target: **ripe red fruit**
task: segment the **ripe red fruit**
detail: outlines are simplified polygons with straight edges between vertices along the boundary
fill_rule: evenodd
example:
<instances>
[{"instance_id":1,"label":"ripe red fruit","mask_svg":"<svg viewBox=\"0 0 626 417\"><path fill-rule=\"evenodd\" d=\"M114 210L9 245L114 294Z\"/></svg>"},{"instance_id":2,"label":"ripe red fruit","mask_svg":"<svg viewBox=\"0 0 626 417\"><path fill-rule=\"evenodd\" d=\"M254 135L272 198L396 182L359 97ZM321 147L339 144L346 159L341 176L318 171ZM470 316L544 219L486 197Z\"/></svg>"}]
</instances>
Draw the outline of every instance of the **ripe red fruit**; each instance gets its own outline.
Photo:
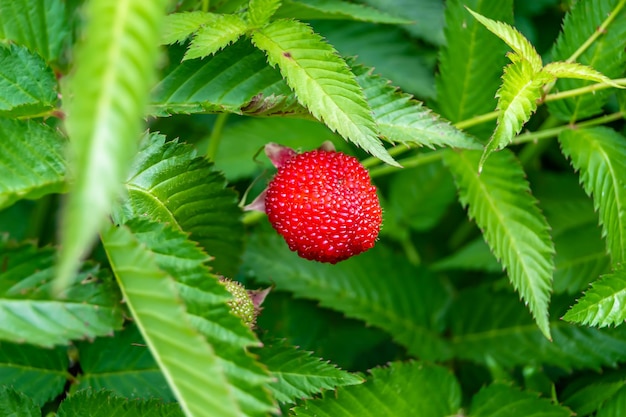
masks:
<instances>
[{"instance_id":1,"label":"ripe red fruit","mask_svg":"<svg viewBox=\"0 0 626 417\"><path fill-rule=\"evenodd\" d=\"M376 192L376 188L372 185L368 172L354 157L324 148L299 154L287 148L281 148L277 172L266 191L264 207L271 224L285 240L292 251L297 251L298 255L304 258L333 264L368 250L374 246L382 221L382 212Z\"/></svg>"}]
</instances>

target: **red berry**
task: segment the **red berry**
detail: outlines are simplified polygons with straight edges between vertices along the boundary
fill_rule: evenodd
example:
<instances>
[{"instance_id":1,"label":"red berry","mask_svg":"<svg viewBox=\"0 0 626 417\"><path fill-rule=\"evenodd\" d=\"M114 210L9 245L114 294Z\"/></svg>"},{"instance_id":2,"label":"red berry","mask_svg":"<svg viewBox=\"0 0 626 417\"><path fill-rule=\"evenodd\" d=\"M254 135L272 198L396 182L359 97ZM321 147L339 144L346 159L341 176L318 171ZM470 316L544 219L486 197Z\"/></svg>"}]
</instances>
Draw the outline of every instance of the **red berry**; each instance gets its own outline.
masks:
<instances>
[{"instance_id":1,"label":"red berry","mask_svg":"<svg viewBox=\"0 0 626 417\"><path fill-rule=\"evenodd\" d=\"M265 201L265 210L272 225L285 240L292 251L296 251L303 258L334 264L372 248L377 238L382 220L382 212L376 192L376 188L372 185L368 172L354 157L338 152L323 150L316 150L295 155L279 166L277 173L268 186Z\"/></svg>"}]
</instances>

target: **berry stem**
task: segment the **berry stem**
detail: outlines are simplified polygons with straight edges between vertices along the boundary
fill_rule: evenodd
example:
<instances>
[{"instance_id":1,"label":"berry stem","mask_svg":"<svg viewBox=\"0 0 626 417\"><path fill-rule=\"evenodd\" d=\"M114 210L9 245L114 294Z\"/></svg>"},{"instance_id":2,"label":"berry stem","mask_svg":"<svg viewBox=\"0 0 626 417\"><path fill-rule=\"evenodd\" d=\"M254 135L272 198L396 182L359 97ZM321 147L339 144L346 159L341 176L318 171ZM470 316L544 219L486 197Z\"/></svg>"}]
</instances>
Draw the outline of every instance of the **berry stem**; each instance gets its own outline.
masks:
<instances>
[{"instance_id":1,"label":"berry stem","mask_svg":"<svg viewBox=\"0 0 626 417\"><path fill-rule=\"evenodd\" d=\"M439 161L443 156L446 149L441 149L426 153L420 153L411 157L398 161L405 168L411 168ZM401 169L393 166L386 165L371 169L370 176L372 178L378 177L395 172Z\"/></svg>"}]
</instances>

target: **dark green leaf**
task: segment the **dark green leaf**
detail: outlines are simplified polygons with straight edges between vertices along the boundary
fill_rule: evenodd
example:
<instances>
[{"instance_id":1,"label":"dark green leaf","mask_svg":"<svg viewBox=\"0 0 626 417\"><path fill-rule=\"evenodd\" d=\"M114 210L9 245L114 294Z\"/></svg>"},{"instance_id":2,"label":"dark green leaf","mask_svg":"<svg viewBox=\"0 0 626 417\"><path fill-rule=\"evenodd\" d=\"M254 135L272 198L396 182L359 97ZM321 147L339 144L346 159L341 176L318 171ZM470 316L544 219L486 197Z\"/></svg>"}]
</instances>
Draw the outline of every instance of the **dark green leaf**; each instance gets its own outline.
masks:
<instances>
[{"instance_id":1,"label":"dark green leaf","mask_svg":"<svg viewBox=\"0 0 626 417\"><path fill-rule=\"evenodd\" d=\"M0 118L0 137L2 141L2 146L0 150L0 209L9 206L21 199L37 199L47 194L64 192L66 188L66 165L64 155L64 148L66 141L59 132L39 122L33 121L24 121Z\"/></svg>"},{"instance_id":2,"label":"dark green leaf","mask_svg":"<svg viewBox=\"0 0 626 417\"><path fill-rule=\"evenodd\" d=\"M501 272L503 268L491 252L489 247L481 236L481 238L476 239L447 257L442 259L431 266L432 269L437 271L460 270L464 270L483 271L491 273L496 273Z\"/></svg>"},{"instance_id":3,"label":"dark green leaf","mask_svg":"<svg viewBox=\"0 0 626 417\"><path fill-rule=\"evenodd\" d=\"M623 413L626 408L626 390L623 386L619 391L604 404L597 413L595 417L620 417Z\"/></svg>"},{"instance_id":4,"label":"dark green leaf","mask_svg":"<svg viewBox=\"0 0 626 417\"><path fill-rule=\"evenodd\" d=\"M340 0L333 1L323 0L285 0L282 3L275 16L285 18L294 18L302 20L323 19L336 19L355 20L369 22L393 24L408 24L412 22L398 15L394 15L362 5Z\"/></svg>"},{"instance_id":5,"label":"dark green leaf","mask_svg":"<svg viewBox=\"0 0 626 417\"><path fill-rule=\"evenodd\" d=\"M115 396L112 392L104 391L80 390L70 396L62 402L58 410L57 417L73 417L84 416L87 411L90 417L110 417L114 416L133 417L182 417L186 415L177 403L165 403L160 400L152 400L130 399Z\"/></svg>"},{"instance_id":6,"label":"dark green leaf","mask_svg":"<svg viewBox=\"0 0 626 417\"><path fill-rule=\"evenodd\" d=\"M577 416L584 416L589 415L596 411L608 400L624 387L626 381L618 370L617 375L609 373L604 373L603 375L591 374L584 375L575 379L565 387L559 397L562 403L576 413Z\"/></svg>"},{"instance_id":7,"label":"dark green leaf","mask_svg":"<svg viewBox=\"0 0 626 417\"><path fill-rule=\"evenodd\" d=\"M572 415L572 412L566 408L553 404L550 400L541 398L536 393L525 391L521 391L511 386L500 384L494 384L484 388L477 394L473 397L469 415L472 417L493 417L505 415L503 413L510 417L568 417Z\"/></svg>"},{"instance_id":8,"label":"dark green leaf","mask_svg":"<svg viewBox=\"0 0 626 417\"><path fill-rule=\"evenodd\" d=\"M57 100L56 81L53 71L48 67L41 57L25 48L14 45L0 47L0 116L37 116L52 109Z\"/></svg>"},{"instance_id":9,"label":"dark green leaf","mask_svg":"<svg viewBox=\"0 0 626 417\"><path fill-rule=\"evenodd\" d=\"M11 417L39 417L42 415L39 407L34 403L32 399L27 396L23 393L17 391L12 388L4 387L0 386L0 411L1 415Z\"/></svg>"}]
</instances>

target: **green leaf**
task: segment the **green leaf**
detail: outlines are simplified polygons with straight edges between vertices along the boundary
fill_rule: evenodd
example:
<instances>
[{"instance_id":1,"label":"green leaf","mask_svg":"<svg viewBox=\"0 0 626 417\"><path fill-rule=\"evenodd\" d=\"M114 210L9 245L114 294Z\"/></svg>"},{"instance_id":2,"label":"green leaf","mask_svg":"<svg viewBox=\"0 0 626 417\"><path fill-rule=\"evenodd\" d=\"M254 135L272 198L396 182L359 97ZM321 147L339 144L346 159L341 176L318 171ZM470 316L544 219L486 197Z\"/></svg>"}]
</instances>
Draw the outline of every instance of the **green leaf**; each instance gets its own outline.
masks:
<instances>
[{"instance_id":1,"label":"green leaf","mask_svg":"<svg viewBox=\"0 0 626 417\"><path fill-rule=\"evenodd\" d=\"M605 83L616 88L625 88L618 84L600 72L588 66L577 63L561 62L553 62L546 65L541 71L557 78L570 78L594 81L600 83Z\"/></svg>"},{"instance_id":2,"label":"green leaf","mask_svg":"<svg viewBox=\"0 0 626 417\"><path fill-rule=\"evenodd\" d=\"M33 400L24 394L12 388L0 386L0 413L5 416L26 417L39 417L43 414L41 410L33 401Z\"/></svg>"},{"instance_id":3,"label":"green leaf","mask_svg":"<svg viewBox=\"0 0 626 417\"><path fill-rule=\"evenodd\" d=\"M37 406L42 406L47 402L54 399L64 391L64 387L67 381L72 378L68 371L69 361L66 348L46 349L24 344L16 344L0 342L0 385L11 386L16 390L26 394Z\"/></svg>"},{"instance_id":4,"label":"green leaf","mask_svg":"<svg viewBox=\"0 0 626 417\"><path fill-rule=\"evenodd\" d=\"M56 81L53 71L49 68L40 56L23 47L15 45L0 46L0 116L37 116L52 109L57 100Z\"/></svg>"},{"instance_id":5,"label":"green leaf","mask_svg":"<svg viewBox=\"0 0 626 417\"><path fill-rule=\"evenodd\" d=\"M264 416L271 410L273 405L264 387L269 381L269 377L251 355L247 354L246 349L260 344L249 327L243 323L240 317L234 315L227 303L232 297L216 276L210 274L209 269L205 264L208 258L185 234L162 224L149 222L142 218L128 223L136 238L152 252L158 266L177 281L178 294L186 306L188 319L213 348L219 364L224 371L229 384L227 388L234 394L243 414L249 416Z\"/></svg>"},{"instance_id":6,"label":"green leaf","mask_svg":"<svg viewBox=\"0 0 626 417\"><path fill-rule=\"evenodd\" d=\"M267 54L269 63L273 66L277 65L290 87L294 90L299 102L308 108L311 114L344 137L390 165L399 166L382 145L377 137L376 127L363 93L348 66L332 47L304 23L288 20L278 20L254 33L252 39L255 45Z\"/></svg>"},{"instance_id":7,"label":"green leaf","mask_svg":"<svg viewBox=\"0 0 626 417\"><path fill-rule=\"evenodd\" d=\"M446 21L445 28L446 45L441 48L439 58L439 74L437 78L437 109L445 117L453 122L458 122L493 111L496 106L495 95L500 85L500 79L506 60L504 56L507 47L499 39L491 35L487 29L470 16L464 4L481 14L496 20L513 23L513 0L495 1L472 0L468 1L451 0L446 2L445 17ZM468 130L483 137L489 135L486 127L480 126Z\"/></svg>"},{"instance_id":8,"label":"green leaf","mask_svg":"<svg viewBox=\"0 0 626 417\"><path fill-rule=\"evenodd\" d=\"M193 147L173 141L166 142L164 135L150 134L145 137L141 145L141 149L132 166L126 183L127 197L121 209L126 217L145 217L168 224L175 228L191 234L191 239L196 241L213 257L212 266L217 273L232 277L236 273L243 248L243 226L240 220L241 210L238 206L237 194L231 189L226 189L226 183L222 175L212 169L212 164L202 157L197 157Z\"/></svg>"},{"instance_id":9,"label":"green leaf","mask_svg":"<svg viewBox=\"0 0 626 417\"><path fill-rule=\"evenodd\" d=\"M449 256L438 261L431 266L431 270L440 271L459 270L484 271L490 273L498 273L502 271L502 267L491 252L489 247L485 242L483 238L477 238Z\"/></svg>"},{"instance_id":10,"label":"green leaf","mask_svg":"<svg viewBox=\"0 0 626 417\"><path fill-rule=\"evenodd\" d=\"M592 2L576 2L565 18L563 24L563 29L556 42L552 56L553 60L568 60L580 47L589 38L593 35L616 7L624 5L620 0L597 0ZM626 62L626 56L623 52L626 47L626 9L623 7L612 22L596 40L577 58L577 62L593 68L610 78L616 78L622 76ZM602 112L608 98L615 90L609 89L601 91L597 91L592 94L584 94L547 103L550 114L564 121L573 121L587 118ZM555 84L555 89L559 91L566 91L588 85L593 82L570 79L561 79Z\"/></svg>"},{"instance_id":11,"label":"green leaf","mask_svg":"<svg viewBox=\"0 0 626 417\"><path fill-rule=\"evenodd\" d=\"M309 401L294 409L296 416L337 417L347 417L356 416L368 417L427 416L445 416L454 415L459 411L461 399L460 387L454 376L446 368L415 362L401 363L395 362L386 368L376 368L371 371L371 376L365 384L337 389L336 393L325 394L323 398Z\"/></svg>"},{"instance_id":12,"label":"green leaf","mask_svg":"<svg viewBox=\"0 0 626 417\"><path fill-rule=\"evenodd\" d=\"M623 136L607 127L596 127L585 129L565 130L558 137L564 154L570 159L573 166L579 173L581 183L588 194L593 196L595 210L599 211L603 232L606 237L607 247L614 265L623 263L626 259L626 192L623 187L623 179L626 175L626 147Z\"/></svg>"},{"instance_id":13,"label":"green leaf","mask_svg":"<svg viewBox=\"0 0 626 417\"><path fill-rule=\"evenodd\" d=\"M487 18L475 12L468 8L468 10L472 15L476 19L490 31L506 43L522 60L527 61L532 72L537 72L541 70L542 66L541 56L537 52L532 44L516 29L508 24ZM519 60L509 56L514 62Z\"/></svg>"},{"instance_id":14,"label":"green leaf","mask_svg":"<svg viewBox=\"0 0 626 417\"><path fill-rule=\"evenodd\" d=\"M538 394L527 391L523 391L508 385L496 383L483 388L473 397L469 415L472 417L494 417L502 415L503 410L506 410L506 415L512 417L569 417L573 413L568 409L554 404L549 399L539 398Z\"/></svg>"},{"instance_id":15,"label":"green leaf","mask_svg":"<svg viewBox=\"0 0 626 417\"><path fill-rule=\"evenodd\" d=\"M174 397L163 375L135 325L129 324L124 330L115 333L114 337L100 337L91 342L81 342L77 344L78 352L82 374L77 375L76 389L90 388L96 391L103 389L110 390L116 394L128 398L160 398L167 401L173 401Z\"/></svg>"},{"instance_id":16,"label":"green leaf","mask_svg":"<svg viewBox=\"0 0 626 417\"><path fill-rule=\"evenodd\" d=\"M542 95L542 86L549 81L549 75L538 74L527 60L522 59L515 61L507 66L504 71L502 86L497 92L499 113L496 128L486 147L478 166L479 172L482 171L485 161L492 152L505 148L513 139L537 108L537 101Z\"/></svg>"},{"instance_id":17,"label":"green leaf","mask_svg":"<svg viewBox=\"0 0 626 417\"><path fill-rule=\"evenodd\" d=\"M239 15L224 15L212 14L213 18L203 24L201 28L195 34L183 59L184 60L199 58L214 54L228 45L238 40L246 31L248 27L247 23Z\"/></svg>"},{"instance_id":18,"label":"green leaf","mask_svg":"<svg viewBox=\"0 0 626 417\"><path fill-rule=\"evenodd\" d=\"M213 21L215 19L214 14L200 11L196 11L192 12L184 12L171 14L166 16L163 21L163 27L161 37L161 43L166 44L181 43L198 30L206 23Z\"/></svg>"},{"instance_id":19,"label":"green leaf","mask_svg":"<svg viewBox=\"0 0 626 417\"><path fill-rule=\"evenodd\" d=\"M47 61L53 61L58 59L70 35L70 28L65 8L66 2L62 0L0 0L0 39L9 40L27 47L31 50L37 52Z\"/></svg>"},{"instance_id":20,"label":"green leaf","mask_svg":"<svg viewBox=\"0 0 626 417\"><path fill-rule=\"evenodd\" d=\"M268 23L270 19L281 5L281 0L250 0L249 3L247 16L248 24L253 27L260 27Z\"/></svg>"},{"instance_id":21,"label":"green leaf","mask_svg":"<svg viewBox=\"0 0 626 417\"><path fill-rule=\"evenodd\" d=\"M448 318L455 357L491 367L496 365L505 369L512 369L517 366L553 366L568 371L575 369L591 369L598 370L603 367L614 367L626 359L626 325L615 329L599 329L576 326L563 321L559 318L570 303L570 298L563 300L555 298L555 302L560 302L558 308L553 310L553 318L550 322L550 330L553 340L548 340L536 326L521 304L516 302L513 294L490 291L483 287L477 289L467 290L459 294L458 300L449 310Z\"/></svg>"},{"instance_id":22,"label":"green leaf","mask_svg":"<svg viewBox=\"0 0 626 417\"><path fill-rule=\"evenodd\" d=\"M364 380L357 376L342 370L327 362L323 362L320 358L313 357L311 352L303 351L282 341L275 341L255 352L259 355L259 360L268 368L275 380L269 386L275 399L283 403L293 404L298 399L310 398L314 395L325 390L331 390L341 386L361 384Z\"/></svg>"},{"instance_id":23,"label":"green leaf","mask_svg":"<svg viewBox=\"0 0 626 417\"><path fill-rule=\"evenodd\" d=\"M38 249L31 245L17 245L0 241L0 250L3 268L0 274L0 340L21 343L25 342L46 347L63 344L69 344L71 340L88 338L108 334L121 327L122 316L118 298L111 279L94 267L85 267L76 277L75 284L67 288L60 300L50 296L51 283L53 279L56 252L50 248Z\"/></svg>"},{"instance_id":24,"label":"green leaf","mask_svg":"<svg viewBox=\"0 0 626 417\"><path fill-rule=\"evenodd\" d=\"M618 417L622 415L624 410L626 406L626 389L622 388L611 398L604 404L596 414L596 417Z\"/></svg>"},{"instance_id":25,"label":"green leaf","mask_svg":"<svg viewBox=\"0 0 626 417\"><path fill-rule=\"evenodd\" d=\"M446 121L441 119L429 109L424 106L409 95L400 92L389 84L388 80L371 74L372 70L362 66L355 66L353 69L371 107L377 124L382 135L391 142L398 142L406 145L429 146L427 147L445 146L474 149L482 149L481 145L472 138L452 126Z\"/></svg>"},{"instance_id":26,"label":"green leaf","mask_svg":"<svg viewBox=\"0 0 626 417\"><path fill-rule=\"evenodd\" d=\"M323 0L284 0L275 15L278 18L293 18L301 20L328 19L354 20L367 22L391 24L410 24L411 21L398 15L391 14L369 7L359 4L338 0L333 1Z\"/></svg>"},{"instance_id":27,"label":"green leaf","mask_svg":"<svg viewBox=\"0 0 626 417\"><path fill-rule=\"evenodd\" d=\"M585 295L564 315L563 319L570 322L578 323L585 325L602 327L622 324L626 317L626 310L624 307L626 300L626 271L623 269L619 269L611 273L605 275L593 283L591 288L585 292Z\"/></svg>"},{"instance_id":28,"label":"green leaf","mask_svg":"<svg viewBox=\"0 0 626 417\"><path fill-rule=\"evenodd\" d=\"M0 209L9 206L21 199L37 199L47 194L64 192L66 188L66 165L64 155L64 148L66 141L59 132L39 122L6 119L0 118L0 136L2 140L2 148L0 152Z\"/></svg>"},{"instance_id":29,"label":"green leaf","mask_svg":"<svg viewBox=\"0 0 626 417\"><path fill-rule=\"evenodd\" d=\"M75 66L76 70L68 83L68 91L64 91L64 97L68 97L66 126L70 139L73 169L75 177L73 188L66 203L61 222L61 250L55 287L58 292L67 286L82 257L87 253L104 223L114 201L120 191L130 161L135 152L149 91L154 77L154 67L157 61L160 22L167 0L148 2L141 0L129 0L121 2L111 2L107 0L94 0L87 3L85 11L89 19L85 31L84 40L76 52Z\"/></svg>"},{"instance_id":30,"label":"green leaf","mask_svg":"<svg viewBox=\"0 0 626 417\"><path fill-rule=\"evenodd\" d=\"M336 265L317 263L304 260L291 251L277 234L259 233L250 239L248 249L244 256L244 269L254 275L261 283L273 283L277 289L291 291L296 297L318 300L321 306L343 312L346 316L359 319L388 332L396 342L406 347L411 355L430 360L445 359L449 357L450 351L441 336L441 316L448 304L450 295L441 283L424 269L412 267L406 259L392 254L380 246ZM394 274L389 274L388 265L394 265Z\"/></svg>"},{"instance_id":31,"label":"green leaf","mask_svg":"<svg viewBox=\"0 0 626 417\"><path fill-rule=\"evenodd\" d=\"M593 375L590 379L590 375L584 375L575 379L564 388L559 396L562 403L578 415L583 416L589 415L598 410L606 402L624 387L625 381L623 376L605 373L601 376Z\"/></svg>"},{"instance_id":32,"label":"green leaf","mask_svg":"<svg viewBox=\"0 0 626 417\"><path fill-rule=\"evenodd\" d=\"M551 338L548 323L548 306L552 284L554 246L551 240L547 221L537 206L537 202L531 194L521 166L512 153L505 151L495 154L485 163L483 172L479 175L477 168L480 155L479 151L469 151L451 152L445 154L445 161L452 173L459 191L459 198L463 206L467 207L470 218L475 219L492 251L506 269L511 282L529 308L539 327L546 337Z\"/></svg>"},{"instance_id":33,"label":"green leaf","mask_svg":"<svg viewBox=\"0 0 626 417\"><path fill-rule=\"evenodd\" d=\"M165 403L161 400L153 399L148 400L144 399L132 399L117 397L113 393L105 391L80 390L74 393L62 402L56 414L59 417L73 417L85 415L87 409L90 417L109 417L113 416L136 417L142 417L146 416L155 417L183 417L183 411L179 405L175 403Z\"/></svg>"},{"instance_id":34,"label":"green leaf","mask_svg":"<svg viewBox=\"0 0 626 417\"><path fill-rule=\"evenodd\" d=\"M132 315L148 346L181 406L187 416L240 416L240 411L224 375L224 371L212 348L193 326L178 295L178 291L173 279L158 266L154 252L140 243L128 228L124 226L117 228L112 226L102 234L102 240L111 265Z\"/></svg>"}]
</instances>

